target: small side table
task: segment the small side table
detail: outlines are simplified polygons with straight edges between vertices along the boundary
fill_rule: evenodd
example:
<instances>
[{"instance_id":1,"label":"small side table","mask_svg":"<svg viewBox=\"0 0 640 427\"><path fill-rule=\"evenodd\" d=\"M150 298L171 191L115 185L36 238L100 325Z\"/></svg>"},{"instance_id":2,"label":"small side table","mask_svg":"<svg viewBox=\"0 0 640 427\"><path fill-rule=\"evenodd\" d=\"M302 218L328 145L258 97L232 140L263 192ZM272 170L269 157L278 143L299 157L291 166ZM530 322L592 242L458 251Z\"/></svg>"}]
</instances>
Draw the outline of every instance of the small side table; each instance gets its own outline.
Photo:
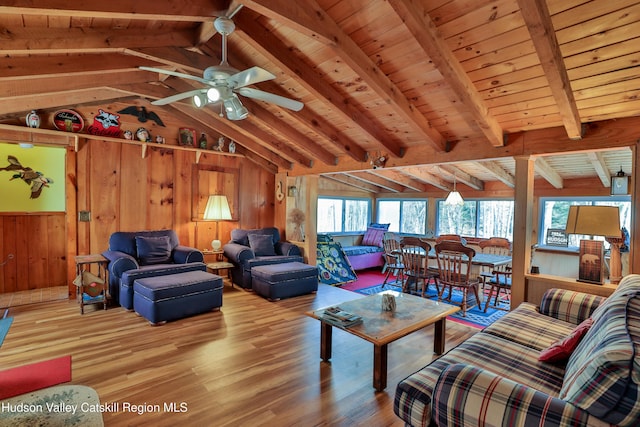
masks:
<instances>
[{"instance_id":1,"label":"small side table","mask_svg":"<svg viewBox=\"0 0 640 427\"><path fill-rule=\"evenodd\" d=\"M207 269L211 271L212 273L220 275L219 274L219 270L227 269L227 276L230 280L232 288L233 286L233 280L231 276L230 271L229 269L234 267L235 266L231 263L226 261L216 261L218 262L208 263L206 265Z\"/></svg>"},{"instance_id":2,"label":"small side table","mask_svg":"<svg viewBox=\"0 0 640 427\"><path fill-rule=\"evenodd\" d=\"M96 297L90 297L85 301L84 285L77 286L77 297L78 297L81 310L81 314L84 314L84 304L98 304L102 303L105 311L107 308L107 295L108 273L107 267L109 262L109 260L100 254L91 254L89 255L81 255L75 256L76 268L76 277L82 275L82 273L90 268L91 264L97 264L98 268L98 277L104 280L102 287L102 294Z\"/></svg>"}]
</instances>

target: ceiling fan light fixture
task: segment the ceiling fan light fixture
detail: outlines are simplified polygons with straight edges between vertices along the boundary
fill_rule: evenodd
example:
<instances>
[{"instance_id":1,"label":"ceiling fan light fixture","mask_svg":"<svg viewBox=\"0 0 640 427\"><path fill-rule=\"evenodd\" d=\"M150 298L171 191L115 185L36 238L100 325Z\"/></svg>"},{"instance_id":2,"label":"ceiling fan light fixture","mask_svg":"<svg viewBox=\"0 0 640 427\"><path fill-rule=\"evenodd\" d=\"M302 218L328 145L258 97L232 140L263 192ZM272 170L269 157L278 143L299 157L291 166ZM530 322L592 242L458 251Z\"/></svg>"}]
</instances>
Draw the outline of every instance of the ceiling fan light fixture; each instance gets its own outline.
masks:
<instances>
[{"instance_id":1,"label":"ceiling fan light fixture","mask_svg":"<svg viewBox=\"0 0 640 427\"><path fill-rule=\"evenodd\" d=\"M223 103L229 120L242 120L248 116L248 111L242 104L235 94L228 98L224 99Z\"/></svg>"},{"instance_id":2,"label":"ceiling fan light fixture","mask_svg":"<svg viewBox=\"0 0 640 427\"><path fill-rule=\"evenodd\" d=\"M220 99L221 95L219 90L216 88L214 88L213 87L208 89L206 94L209 102L212 103L216 102Z\"/></svg>"},{"instance_id":3,"label":"ceiling fan light fixture","mask_svg":"<svg viewBox=\"0 0 640 427\"><path fill-rule=\"evenodd\" d=\"M205 95L201 94L197 94L193 96L193 101L194 105L198 108L200 108L204 107L207 103L207 98Z\"/></svg>"}]
</instances>

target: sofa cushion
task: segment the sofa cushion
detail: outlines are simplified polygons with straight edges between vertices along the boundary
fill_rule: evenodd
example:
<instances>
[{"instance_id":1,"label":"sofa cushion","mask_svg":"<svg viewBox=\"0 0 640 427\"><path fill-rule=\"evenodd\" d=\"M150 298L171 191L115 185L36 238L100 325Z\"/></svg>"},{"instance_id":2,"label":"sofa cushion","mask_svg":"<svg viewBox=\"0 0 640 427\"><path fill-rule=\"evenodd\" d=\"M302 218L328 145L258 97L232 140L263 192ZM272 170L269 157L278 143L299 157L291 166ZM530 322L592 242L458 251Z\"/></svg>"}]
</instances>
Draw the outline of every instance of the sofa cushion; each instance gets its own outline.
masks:
<instances>
[{"instance_id":1,"label":"sofa cushion","mask_svg":"<svg viewBox=\"0 0 640 427\"><path fill-rule=\"evenodd\" d=\"M542 314L538 312L537 307L533 304L525 302L521 304L512 311L503 316L500 322L495 322L483 329L481 333L494 335L527 347L539 352L548 347L554 342L562 339L568 335L577 326L568 322L560 321Z\"/></svg>"},{"instance_id":2,"label":"sofa cushion","mask_svg":"<svg viewBox=\"0 0 640 427\"><path fill-rule=\"evenodd\" d=\"M366 232L362 240L362 245L367 246L376 246L381 247L383 246L382 242L383 240L384 234L386 230L379 228L369 227Z\"/></svg>"},{"instance_id":3,"label":"sofa cushion","mask_svg":"<svg viewBox=\"0 0 640 427\"><path fill-rule=\"evenodd\" d=\"M566 361L570 356L578 345L593 323L593 318L588 318L579 325L568 335L564 338L553 343L552 345L541 351L539 358L540 361L549 362L557 362Z\"/></svg>"},{"instance_id":4,"label":"sofa cushion","mask_svg":"<svg viewBox=\"0 0 640 427\"><path fill-rule=\"evenodd\" d=\"M623 280L616 291L592 313L594 323L568 360L564 384L560 393L560 398L568 401L597 417L609 423L623 426L636 424L640 416L640 319L637 315L640 310L640 276L635 276L631 279L634 283Z\"/></svg>"},{"instance_id":5,"label":"sofa cushion","mask_svg":"<svg viewBox=\"0 0 640 427\"><path fill-rule=\"evenodd\" d=\"M137 251L137 256L141 265L148 265L166 263L171 259L171 248L169 236L135 236Z\"/></svg>"},{"instance_id":6,"label":"sofa cushion","mask_svg":"<svg viewBox=\"0 0 640 427\"><path fill-rule=\"evenodd\" d=\"M231 231L231 242L240 244L245 246L249 246L248 234L269 234L273 236L273 245L277 244L280 240L280 236L279 229L274 227L267 227L259 229L235 229Z\"/></svg>"},{"instance_id":7,"label":"sofa cushion","mask_svg":"<svg viewBox=\"0 0 640 427\"><path fill-rule=\"evenodd\" d=\"M476 366L482 366L485 370L556 397L561 388L565 370L560 366L539 362L538 357L539 351L515 343L490 334L477 333L427 366L400 382L397 386L394 404L394 412L406 422L414 426L423 425L428 425L431 417L431 398L434 386L443 370L448 366L458 363Z\"/></svg>"},{"instance_id":8,"label":"sofa cushion","mask_svg":"<svg viewBox=\"0 0 640 427\"><path fill-rule=\"evenodd\" d=\"M256 256L275 256L276 254L274 248L273 236L270 234L256 234L252 233L248 235L249 245L254 252Z\"/></svg>"}]
</instances>

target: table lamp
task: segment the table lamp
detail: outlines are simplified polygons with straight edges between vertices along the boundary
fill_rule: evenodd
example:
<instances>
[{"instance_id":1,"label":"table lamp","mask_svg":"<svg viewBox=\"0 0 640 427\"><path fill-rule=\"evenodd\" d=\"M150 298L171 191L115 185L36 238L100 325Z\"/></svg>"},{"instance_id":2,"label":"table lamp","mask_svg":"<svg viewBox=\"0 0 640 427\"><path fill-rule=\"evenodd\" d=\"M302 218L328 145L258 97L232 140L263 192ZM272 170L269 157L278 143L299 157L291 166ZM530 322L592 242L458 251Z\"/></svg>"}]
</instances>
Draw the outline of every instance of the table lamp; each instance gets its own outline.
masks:
<instances>
[{"instance_id":1,"label":"table lamp","mask_svg":"<svg viewBox=\"0 0 640 427\"><path fill-rule=\"evenodd\" d=\"M593 235L615 238L621 237L621 233L619 217L619 208L614 206L597 206L587 205L583 206L573 205L570 208L565 229L566 234ZM597 284L603 284L603 264L604 258L603 241L597 240L581 240L579 256L579 276L578 281ZM620 263L619 253L617 257L612 256L612 262ZM612 252L616 249L612 244Z\"/></svg>"},{"instance_id":2,"label":"table lamp","mask_svg":"<svg viewBox=\"0 0 640 427\"><path fill-rule=\"evenodd\" d=\"M221 242L218 238L219 234L219 221L224 220L231 220L232 218L227 198L225 195L210 195L207 202L203 217L204 220L209 220L216 221L216 232L215 239L211 242L213 251L221 250Z\"/></svg>"}]
</instances>

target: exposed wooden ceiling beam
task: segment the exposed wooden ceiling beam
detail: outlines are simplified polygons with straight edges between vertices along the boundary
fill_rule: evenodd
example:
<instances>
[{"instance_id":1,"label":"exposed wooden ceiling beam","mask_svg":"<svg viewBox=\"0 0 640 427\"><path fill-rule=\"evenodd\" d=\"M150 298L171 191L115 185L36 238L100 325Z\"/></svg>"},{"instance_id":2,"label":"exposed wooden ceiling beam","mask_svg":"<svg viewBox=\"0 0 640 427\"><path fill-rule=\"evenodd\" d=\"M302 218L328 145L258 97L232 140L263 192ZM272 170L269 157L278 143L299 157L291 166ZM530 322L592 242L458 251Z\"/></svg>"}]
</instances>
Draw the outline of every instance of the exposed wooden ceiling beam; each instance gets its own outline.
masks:
<instances>
[{"instance_id":1,"label":"exposed wooden ceiling beam","mask_svg":"<svg viewBox=\"0 0 640 427\"><path fill-rule=\"evenodd\" d=\"M394 169L376 169L375 172L371 172L379 175L390 181L397 183L413 191L419 192L423 192L427 191L428 187L426 184L419 180L413 178L413 177Z\"/></svg>"},{"instance_id":2,"label":"exposed wooden ceiling beam","mask_svg":"<svg viewBox=\"0 0 640 427\"><path fill-rule=\"evenodd\" d=\"M500 181L502 181L506 185L512 188L515 188L515 178L511 174L496 163L489 161L476 162L478 167L485 169L489 173L496 177Z\"/></svg>"},{"instance_id":3,"label":"exposed wooden ceiling beam","mask_svg":"<svg viewBox=\"0 0 640 427\"><path fill-rule=\"evenodd\" d=\"M598 177L602 183L604 187L609 188L610 186L610 174L606 165L603 154L600 152L588 152L587 156L590 162L594 168Z\"/></svg>"},{"instance_id":4,"label":"exposed wooden ceiling beam","mask_svg":"<svg viewBox=\"0 0 640 427\"><path fill-rule=\"evenodd\" d=\"M544 179L548 182L554 187L559 189L564 187L563 180L559 173L542 157L538 157L535 162L535 169L538 174Z\"/></svg>"},{"instance_id":5,"label":"exposed wooden ceiling beam","mask_svg":"<svg viewBox=\"0 0 640 427\"><path fill-rule=\"evenodd\" d=\"M77 4L60 0L16 0L11 2L11 6L0 6L0 14L35 15L44 15L55 16L115 19L177 21L200 22L210 20L225 13L230 0L215 0L204 2L179 3L171 2L131 2L127 0L114 0L108 1L84 0L80 9Z\"/></svg>"},{"instance_id":6,"label":"exposed wooden ceiling beam","mask_svg":"<svg viewBox=\"0 0 640 427\"><path fill-rule=\"evenodd\" d=\"M456 180L476 190L480 191L484 190L484 182L473 176L456 167L449 165L440 165L435 168L440 172L446 174L453 178L455 176Z\"/></svg>"},{"instance_id":7,"label":"exposed wooden ceiling beam","mask_svg":"<svg viewBox=\"0 0 640 427\"><path fill-rule=\"evenodd\" d=\"M581 120L563 58L556 36L547 5L545 0L518 0L518 4L530 34L551 89L554 98L557 104L563 123L570 139L582 139L582 133Z\"/></svg>"},{"instance_id":8,"label":"exposed wooden ceiling beam","mask_svg":"<svg viewBox=\"0 0 640 427\"><path fill-rule=\"evenodd\" d=\"M326 175L323 175L323 177L351 186L357 189L367 191L372 193L376 193L380 191L380 187L366 182L359 179L354 178L344 174L330 174Z\"/></svg>"},{"instance_id":9,"label":"exposed wooden ceiling beam","mask_svg":"<svg viewBox=\"0 0 640 427\"><path fill-rule=\"evenodd\" d=\"M404 96L399 88L395 85L342 29L314 0L307 0L306 5L286 0L252 0L244 2L246 6L257 11L277 21L292 23L299 29L304 28L303 34L317 39L333 48L345 63L349 65L371 89L387 103L393 106L398 115L418 132L437 150L444 150L446 141L429 122ZM402 152L386 143L386 148L391 150L391 154L397 157L402 157Z\"/></svg>"},{"instance_id":10,"label":"exposed wooden ceiling beam","mask_svg":"<svg viewBox=\"0 0 640 427\"><path fill-rule=\"evenodd\" d=\"M403 168L401 172L409 174L414 178L427 183L443 190L448 191L453 190L453 185L432 173L425 167L413 166L414 167Z\"/></svg>"},{"instance_id":11,"label":"exposed wooden ceiling beam","mask_svg":"<svg viewBox=\"0 0 640 427\"><path fill-rule=\"evenodd\" d=\"M393 148L397 155L402 154L395 145L385 145L389 137L386 133L380 130L380 126L356 108L353 104L343 102L345 96L323 80L317 71L295 55L276 38L270 31L256 24L255 15L249 11L244 11L235 19L239 25L234 35L240 37L273 61L289 75L294 76L299 83L317 99L327 105L335 112L367 134L381 147L387 149ZM351 157L358 161L366 161L366 152L354 142L343 137L335 141L341 149L349 153L355 153ZM327 134L340 135L329 128ZM316 115L309 123L314 123ZM299 113L310 114L302 111Z\"/></svg>"},{"instance_id":12,"label":"exposed wooden ceiling beam","mask_svg":"<svg viewBox=\"0 0 640 427\"><path fill-rule=\"evenodd\" d=\"M498 122L489 112L488 108L460 63L448 47L440 32L420 2L408 0L388 0L390 4L402 19L404 23L451 87L453 91L460 100L463 107L468 108L475 123L493 146L500 146L504 145L503 131Z\"/></svg>"},{"instance_id":13,"label":"exposed wooden ceiling beam","mask_svg":"<svg viewBox=\"0 0 640 427\"><path fill-rule=\"evenodd\" d=\"M405 187L389 180L383 177L369 171L353 171L346 174L352 177L375 185L379 187L394 193L399 193L404 191Z\"/></svg>"},{"instance_id":14,"label":"exposed wooden ceiling beam","mask_svg":"<svg viewBox=\"0 0 640 427\"><path fill-rule=\"evenodd\" d=\"M284 159L276 153L258 144L251 138L242 133L227 120L217 118L213 112L204 109L194 111L192 106L179 103L175 103L163 107L166 109L173 109L193 118L198 121L221 133L223 135L235 141L242 146L281 168L286 169L291 168L291 163Z\"/></svg>"},{"instance_id":15,"label":"exposed wooden ceiling beam","mask_svg":"<svg viewBox=\"0 0 640 427\"><path fill-rule=\"evenodd\" d=\"M93 53L112 52L119 49L169 46L186 47L193 46L193 32L186 30L169 32L161 30L137 29L128 29L124 30L112 29L107 31L88 28L23 28L17 27L4 29L2 41L2 55L11 55L43 54L58 53Z\"/></svg>"},{"instance_id":16,"label":"exposed wooden ceiling beam","mask_svg":"<svg viewBox=\"0 0 640 427\"><path fill-rule=\"evenodd\" d=\"M282 136L284 141L295 141L296 145L293 149L301 149L307 152L311 157L321 161L326 164L333 165L337 164L337 157L302 133L290 126L285 122L262 108L258 103L246 98L241 101L248 108L250 112L248 119L252 121L256 120L269 123L270 130L274 131L276 135L279 134Z\"/></svg>"}]
</instances>

